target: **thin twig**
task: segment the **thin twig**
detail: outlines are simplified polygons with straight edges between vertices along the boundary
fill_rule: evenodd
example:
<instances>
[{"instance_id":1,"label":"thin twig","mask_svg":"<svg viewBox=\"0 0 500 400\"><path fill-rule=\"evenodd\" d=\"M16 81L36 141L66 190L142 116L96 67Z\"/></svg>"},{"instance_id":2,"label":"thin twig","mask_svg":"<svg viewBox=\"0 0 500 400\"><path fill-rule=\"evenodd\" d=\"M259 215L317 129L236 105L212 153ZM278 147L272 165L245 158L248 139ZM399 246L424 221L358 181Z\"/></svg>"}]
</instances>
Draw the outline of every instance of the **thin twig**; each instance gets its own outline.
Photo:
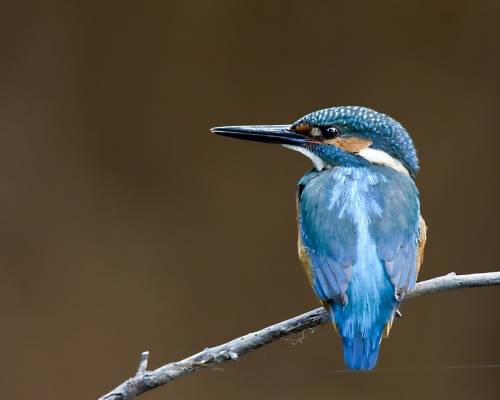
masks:
<instances>
[{"instance_id":1,"label":"thin twig","mask_svg":"<svg viewBox=\"0 0 500 400\"><path fill-rule=\"evenodd\" d=\"M149 356L149 351L146 351L142 353L140 358L139 365L136 375L142 376L146 373Z\"/></svg>"},{"instance_id":2,"label":"thin twig","mask_svg":"<svg viewBox=\"0 0 500 400\"><path fill-rule=\"evenodd\" d=\"M159 386L164 385L184 375L227 361L236 361L240 356L284 337L324 323L330 320L325 309L321 307L287 320L235 339L227 343L204 350L183 360L166 364L152 371L146 371L149 352L142 352L137 373L107 394L99 398L99 400L129 400ZM427 294L453 289L494 285L500 285L500 272L491 272L466 275L457 275L453 273L418 283L412 292L407 294L405 299L416 297Z\"/></svg>"}]
</instances>

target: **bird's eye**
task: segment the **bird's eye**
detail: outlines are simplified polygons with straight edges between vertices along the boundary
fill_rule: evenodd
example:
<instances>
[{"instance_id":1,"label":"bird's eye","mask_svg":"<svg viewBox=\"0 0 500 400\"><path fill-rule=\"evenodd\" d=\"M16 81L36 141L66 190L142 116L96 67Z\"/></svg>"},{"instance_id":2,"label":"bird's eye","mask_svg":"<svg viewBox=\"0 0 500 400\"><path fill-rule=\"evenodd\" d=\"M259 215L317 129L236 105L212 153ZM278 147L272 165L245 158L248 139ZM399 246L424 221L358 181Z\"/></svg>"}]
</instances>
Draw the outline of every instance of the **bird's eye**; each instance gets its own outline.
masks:
<instances>
[{"instance_id":1,"label":"bird's eye","mask_svg":"<svg viewBox=\"0 0 500 400\"><path fill-rule=\"evenodd\" d=\"M324 128L323 134L324 138L329 139L330 139L334 138L340 134L340 132L339 128L335 126L332 126L325 129Z\"/></svg>"}]
</instances>

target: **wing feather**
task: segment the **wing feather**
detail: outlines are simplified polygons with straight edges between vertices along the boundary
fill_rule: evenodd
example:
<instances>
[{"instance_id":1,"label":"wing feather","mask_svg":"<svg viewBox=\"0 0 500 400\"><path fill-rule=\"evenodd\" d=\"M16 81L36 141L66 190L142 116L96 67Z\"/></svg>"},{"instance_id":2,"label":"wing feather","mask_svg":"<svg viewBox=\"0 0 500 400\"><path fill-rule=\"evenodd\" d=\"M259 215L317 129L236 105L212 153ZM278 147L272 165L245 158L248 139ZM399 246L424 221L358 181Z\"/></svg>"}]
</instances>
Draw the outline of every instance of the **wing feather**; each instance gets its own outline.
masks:
<instances>
[{"instance_id":1,"label":"wing feather","mask_svg":"<svg viewBox=\"0 0 500 400\"><path fill-rule=\"evenodd\" d=\"M299 220L299 252L304 263L309 271L310 280L317 296L324 301L333 300L342 304L347 301L346 293L352 273L352 267L356 259L356 250L357 236L355 224L347 217L340 217L341 213L337 207L330 207L331 195L331 188L338 183L333 176L323 177L322 183L308 184L317 174L311 173L303 178L299 186L298 210ZM303 190L306 185L308 190Z\"/></svg>"},{"instance_id":2,"label":"wing feather","mask_svg":"<svg viewBox=\"0 0 500 400\"><path fill-rule=\"evenodd\" d=\"M318 297L324 301L334 300L344 305L347 300L346 294L357 258L357 248L358 234L355 222L342 209L344 202L332 202L332 191L335 185L345 185L345 177L341 179L335 174L308 173L300 182L298 196L298 216L301 260L305 261L311 283ZM367 187L365 195L371 206L370 211L369 232L375 242L378 255L395 290L396 300L402 300L405 294L414 287L423 251L420 244L425 241L425 224L421 224L420 209L417 189L412 179L407 175L387 168L378 172L383 175L383 179L373 180Z\"/></svg>"},{"instance_id":3,"label":"wing feather","mask_svg":"<svg viewBox=\"0 0 500 400\"><path fill-rule=\"evenodd\" d=\"M391 171L388 179L381 183L376 191L380 193L381 213L373 216L370 225L370 231L372 236L376 241L378 256L383 263L388 276L395 288L395 295L398 300L402 300L407 292L415 286L417 272L417 254L420 218L420 208L417 189L413 181L408 175Z\"/></svg>"}]
</instances>

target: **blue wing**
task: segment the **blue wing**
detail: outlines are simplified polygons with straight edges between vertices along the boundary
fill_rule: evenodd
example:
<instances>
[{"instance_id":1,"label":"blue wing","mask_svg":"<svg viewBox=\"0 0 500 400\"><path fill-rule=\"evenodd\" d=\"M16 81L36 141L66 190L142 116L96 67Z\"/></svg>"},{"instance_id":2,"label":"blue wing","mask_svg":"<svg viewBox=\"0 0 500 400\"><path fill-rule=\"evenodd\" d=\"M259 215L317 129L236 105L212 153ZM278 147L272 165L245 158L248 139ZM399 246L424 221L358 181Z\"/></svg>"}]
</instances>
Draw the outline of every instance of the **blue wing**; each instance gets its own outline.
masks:
<instances>
[{"instance_id":1,"label":"blue wing","mask_svg":"<svg viewBox=\"0 0 500 400\"><path fill-rule=\"evenodd\" d=\"M419 240L420 218L420 209L417 188L412 179L407 175L390 170L386 172L387 178L378 184L374 193L378 196L377 200L381 206L381 212L371 216L370 231L372 236L375 240L379 259L383 262L386 272L395 288L395 293L397 300L402 300L405 294L414 287L417 275L417 254Z\"/></svg>"},{"instance_id":2,"label":"blue wing","mask_svg":"<svg viewBox=\"0 0 500 400\"><path fill-rule=\"evenodd\" d=\"M372 171L360 178L351 171L344 174L324 172L311 172L304 177L299 184L299 197L298 202L300 238L303 246L301 252L307 254L312 284L318 297L324 301L333 300L338 303L345 304L347 299L346 295L353 272L353 267L359 256L357 247L359 218L366 218L371 236L375 242L378 257L395 289L396 299L401 300L405 293L414 286L417 272L416 264L418 235L419 213L418 191L413 181L408 175L383 167L372 167ZM359 207L367 215L356 218L356 212ZM352 193L345 195L349 191L359 192L353 197ZM355 203L361 199L363 207ZM362 183L355 182L357 178L362 179Z\"/></svg>"},{"instance_id":3,"label":"blue wing","mask_svg":"<svg viewBox=\"0 0 500 400\"><path fill-rule=\"evenodd\" d=\"M312 286L317 296L324 301L334 300L343 305L346 301L346 293L352 273L352 268L356 260L357 233L355 223L346 215L342 215L337 207L330 207L332 186L340 184L334 175L326 176L316 172L310 172L299 183L298 203L299 221L299 236L302 247L301 251L307 255Z\"/></svg>"}]
</instances>

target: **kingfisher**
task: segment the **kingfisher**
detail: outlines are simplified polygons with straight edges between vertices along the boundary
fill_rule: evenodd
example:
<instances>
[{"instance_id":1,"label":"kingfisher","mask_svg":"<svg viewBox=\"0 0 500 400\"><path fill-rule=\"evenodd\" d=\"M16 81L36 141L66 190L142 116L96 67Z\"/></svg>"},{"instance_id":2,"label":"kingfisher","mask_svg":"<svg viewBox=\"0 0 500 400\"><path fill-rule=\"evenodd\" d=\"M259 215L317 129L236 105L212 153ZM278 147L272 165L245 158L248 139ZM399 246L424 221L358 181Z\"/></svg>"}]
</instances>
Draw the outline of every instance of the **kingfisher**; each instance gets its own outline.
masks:
<instances>
[{"instance_id":1,"label":"kingfisher","mask_svg":"<svg viewBox=\"0 0 500 400\"><path fill-rule=\"evenodd\" d=\"M376 365L382 338L387 337L395 316L399 314L398 307L407 293L414 288L423 258L427 227L420 213L419 193L414 180L419 168L417 153L411 138L406 129L397 121L385 114L361 106L339 106L309 113L291 124L226 126L211 128L212 133L241 139L278 144L301 153L311 160L314 167L299 180L297 189L298 253L313 291L329 313L332 322L342 341L344 360L348 368L358 370L372 370Z\"/></svg>"}]
</instances>

